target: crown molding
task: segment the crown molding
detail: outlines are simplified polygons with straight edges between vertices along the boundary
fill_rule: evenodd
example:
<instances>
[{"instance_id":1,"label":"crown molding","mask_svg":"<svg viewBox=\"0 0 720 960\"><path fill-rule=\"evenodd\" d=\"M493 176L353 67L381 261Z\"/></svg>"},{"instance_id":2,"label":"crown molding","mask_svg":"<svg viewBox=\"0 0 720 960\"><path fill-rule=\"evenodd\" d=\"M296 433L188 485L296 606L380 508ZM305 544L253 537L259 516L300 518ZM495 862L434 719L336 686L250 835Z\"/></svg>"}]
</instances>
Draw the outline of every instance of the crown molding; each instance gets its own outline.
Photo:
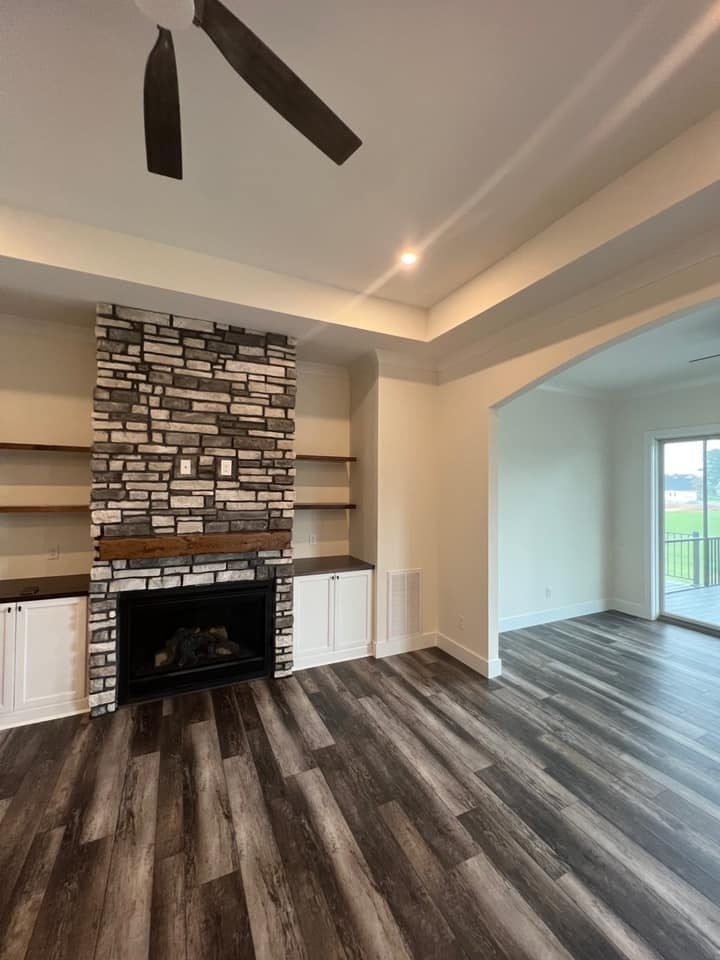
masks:
<instances>
[{"instance_id":1,"label":"crown molding","mask_svg":"<svg viewBox=\"0 0 720 960\"><path fill-rule=\"evenodd\" d=\"M349 372L348 368L341 365L313 362L311 361L299 360L296 365L297 373L300 375L304 374L309 376L313 375L318 376L322 376L345 380L349 379Z\"/></svg>"},{"instance_id":2,"label":"crown molding","mask_svg":"<svg viewBox=\"0 0 720 960\"><path fill-rule=\"evenodd\" d=\"M619 399L630 400L636 398L666 394L681 390L685 390L716 385L720 386L720 365L717 375L690 380L666 381L662 383L657 382L625 388L616 388L608 392L608 394Z\"/></svg>"},{"instance_id":3,"label":"crown molding","mask_svg":"<svg viewBox=\"0 0 720 960\"><path fill-rule=\"evenodd\" d=\"M392 351L376 350L379 375L390 378L437 385L439 381L437 368L432 358L404 354Z\"/></svg>"},{"instance_id":4,"label":"crown molding","mask_svg":"<svg viewBox=\"0 0 720 960\"><path fill-rule=\"evenodd\" d=\"M547 381L538 385L535 389L543 391L579 397L587 399L600 400L608 399L610 392L601 388L584 387L580 385L574 385L562 383L554 383L551 381Z\"/></svg>"},{"instance_id":5,"label":"crown molding","mask_svg":"<svg viewBox=\"0 0 720 960\"><path fill-rule=\"evenodd\" d=\"M79 317L78 320L64 320L22 316L11 314L0 313L0 328L7 333L15 333L27 336L42 331L43 334L52 333L61 336L64 340L70 338L78 339L86 342L94 340L94 327L95 317L94 311L86 316Z\"/></svg>"}]
</instances>

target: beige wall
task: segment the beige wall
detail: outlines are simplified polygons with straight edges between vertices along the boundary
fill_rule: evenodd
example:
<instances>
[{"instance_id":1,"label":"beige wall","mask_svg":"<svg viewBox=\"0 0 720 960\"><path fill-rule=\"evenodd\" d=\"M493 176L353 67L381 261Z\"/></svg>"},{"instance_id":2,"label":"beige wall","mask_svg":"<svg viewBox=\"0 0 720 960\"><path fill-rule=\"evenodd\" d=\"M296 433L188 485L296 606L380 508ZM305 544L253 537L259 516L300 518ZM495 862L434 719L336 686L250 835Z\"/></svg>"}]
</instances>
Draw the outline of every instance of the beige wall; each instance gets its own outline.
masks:
<instances>
[{"instance_id":1,"label":"beige wall","mask_svg":"<svg viewBox=\"0 0 720 960\"><path fill-rule=\"evenodd\" d=\"M296 421L296 449L298 453L345 456L350 455L350 379L347 369L337 366L302 363L298 365ZM349 519L346 511L296 511L294 524L293 547L296 557L327 556L349 554ZM350 502L350 467L344 464L297 462L296 497L298 502ZM312 537L316 538L316 543L310 543Z\"/></svg>"},{"instance_id":2,"label":"beige wall","mask_svg":"<svg viewBox=\"0 0 720 960\"><path fill-rule=\"evenodd\" d=\"M612 483L609 400L539 387L502 407L498 415L498 555L499 629L512 629L607 609L611 595L609 569Z\"/></svg>"},{"instance_id":3,"label":"beige wall","mask_svg":"<svg viewBox=\"0 0 720 960\"><path fill-rule=\"evenodd\" d=\"M375 355L369 355L356 362L351 369L351 454L358 459L351 469L351 501L358 505L358 509L352 512L350 518L350 554L373 564L377 561L378 539L378 367Z\"/></svg>"},{"instance_id":4,"label":"beige wall","mask_svg":"<svg viewBox=\"0 0 720 960\"><path fill-rule=\"evenodd\" d=\"M94 379L94 337L90 324L79 326L0 316L0 440L16 442L91 444L91 402ZM0 579L58 575L89 571L91 555L88 514L50 514L0 515ZM30 452L0 452L0 504L64 504L87 503L89 494L89 455ZM59 547L59 559L48 559L52 547Z\"/></svg>"},{"instance_id":5,"label":"beige wall","mask_svg":"<svg viewBox=\"0 0 720 960\"><path fill-rule=\"evenodd\" d=\"M381 645L387 637L387 584L389 571L421 569L422 573L423 634L434 634L437 628L438 575L438 524L437 387L435 383L413 382L398 372L384 372L381 366L379 382L378 451L378 490L376 639Z\"/></svg>"}]
</instances>

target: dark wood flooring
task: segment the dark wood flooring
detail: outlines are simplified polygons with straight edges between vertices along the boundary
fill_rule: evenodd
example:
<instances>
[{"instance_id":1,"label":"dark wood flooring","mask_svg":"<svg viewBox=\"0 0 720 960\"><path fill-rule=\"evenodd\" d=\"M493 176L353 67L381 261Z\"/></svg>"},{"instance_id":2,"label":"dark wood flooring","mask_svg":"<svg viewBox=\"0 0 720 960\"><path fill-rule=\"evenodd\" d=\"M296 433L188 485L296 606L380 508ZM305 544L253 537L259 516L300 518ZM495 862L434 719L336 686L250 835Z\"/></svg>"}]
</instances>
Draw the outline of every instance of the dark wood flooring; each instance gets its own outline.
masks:
<instances>
[{"instance_id":1,"label":"dark wood flooring","mask_svg":"<svg viewBox=\"0 0 720 960\"><path fill-rule=\"evenodd\" d=\"M606 614L506 634L502 647L505 675L490 684L436 650L305 671L288 680L261 682L146 705L95 721L73 718L0 733L0 958L156 960L427 958L710 960L720 956L720 641L676 627Z\"/></svg>"}]
</instances>

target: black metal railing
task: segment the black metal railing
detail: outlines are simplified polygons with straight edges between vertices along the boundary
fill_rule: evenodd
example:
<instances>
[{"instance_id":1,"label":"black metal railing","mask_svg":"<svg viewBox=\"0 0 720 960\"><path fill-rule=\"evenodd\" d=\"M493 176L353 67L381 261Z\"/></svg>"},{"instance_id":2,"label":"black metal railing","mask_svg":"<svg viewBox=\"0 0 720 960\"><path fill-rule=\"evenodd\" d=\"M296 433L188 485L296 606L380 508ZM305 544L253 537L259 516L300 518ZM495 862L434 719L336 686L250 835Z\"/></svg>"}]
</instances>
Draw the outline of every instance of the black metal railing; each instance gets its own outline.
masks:
<instances>
[{"instance_id":1,"label":"black metal railing","mask_svg":"<svg viewBox=\"0 0 720 960\"><path fill-rule=\"evenodd\" d=\"M711 586L720 585L720 536L704 537L698 532L680 534L666 533L664 545L665 553L665 578L680 581L691 587Z\"/></svg>"}]
</instances>

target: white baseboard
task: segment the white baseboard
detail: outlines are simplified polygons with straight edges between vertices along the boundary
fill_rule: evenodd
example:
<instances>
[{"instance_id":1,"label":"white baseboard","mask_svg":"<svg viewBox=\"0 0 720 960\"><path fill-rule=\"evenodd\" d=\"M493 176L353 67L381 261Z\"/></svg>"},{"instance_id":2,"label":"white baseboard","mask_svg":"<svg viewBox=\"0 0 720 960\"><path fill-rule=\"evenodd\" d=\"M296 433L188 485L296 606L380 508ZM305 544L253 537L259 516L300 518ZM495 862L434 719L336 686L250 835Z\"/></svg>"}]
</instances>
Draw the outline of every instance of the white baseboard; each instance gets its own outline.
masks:
<instances>
[{"instance_id":1,"label":"white baseboard","mask_svg":"<svg viewBox=\"0 0 720 960\"><path fill-rule=\"evenodd\" d=\"M413 637L401 638L382 641L376 644L375 655L376 659L433 647L437 646L437 636L434 632L425 634L419 634Z\"/></svg>"},{"instance_id":2,"label":"white baseboard","mask_svg":"<svg viewBox=\"0 0 720 960\"><path fill-rule=\"evenodd\" d=\"M88 698L82 698L77 700L71 701L66 704L50 707L39 707L22 710L0 715L0 729L15 727L63 718L70 716L89 712Z\"/></svg>"},{"instance_id":3,"label":"white baseboard","mask_svg":"<svg viewBox=\"0 0 720 960\"><path fill-rule=\"evenodd\" d=\"M499 677L502 672L502 661L498 658L489 661L458 642L440 633L437 636L437 646L445 652L488 679Z\"/></svg>"},{"instance_id":4,"label":"white baseboard","mask_svg":"<svg viewBox=\"0 0 720 960\"><path fill-rule=\"evenodd\" d=\"M647 619L647 615L643 605L639 603L618 598L614 598L608 601L608 607L605 609L615 610L638 618Z\"/></svg>"},{"instance_id":5,"label":"white baseboard","mask_svg":"<svg viewBox=\"0 0 720 960\"><path fill-rule=\"evenodd\" d=\"M596 613L600 613L612 608L617 601L603 599L592 601L518 615L511 617L501 618L499 622L499 632L505 632L534 626Z\"/></svg>"},{"instance_id":6,"label":"white baseboard","mask_svg":"<svg viewBox=\"0 0 720 960\"><path fill-rule=\"evenodd\" d=\"M323 651L294 657L294 671L325 665L367 657L373 655L369 645L364 645L360 647L340 650Z\"/></svg>"}]
</instances>

